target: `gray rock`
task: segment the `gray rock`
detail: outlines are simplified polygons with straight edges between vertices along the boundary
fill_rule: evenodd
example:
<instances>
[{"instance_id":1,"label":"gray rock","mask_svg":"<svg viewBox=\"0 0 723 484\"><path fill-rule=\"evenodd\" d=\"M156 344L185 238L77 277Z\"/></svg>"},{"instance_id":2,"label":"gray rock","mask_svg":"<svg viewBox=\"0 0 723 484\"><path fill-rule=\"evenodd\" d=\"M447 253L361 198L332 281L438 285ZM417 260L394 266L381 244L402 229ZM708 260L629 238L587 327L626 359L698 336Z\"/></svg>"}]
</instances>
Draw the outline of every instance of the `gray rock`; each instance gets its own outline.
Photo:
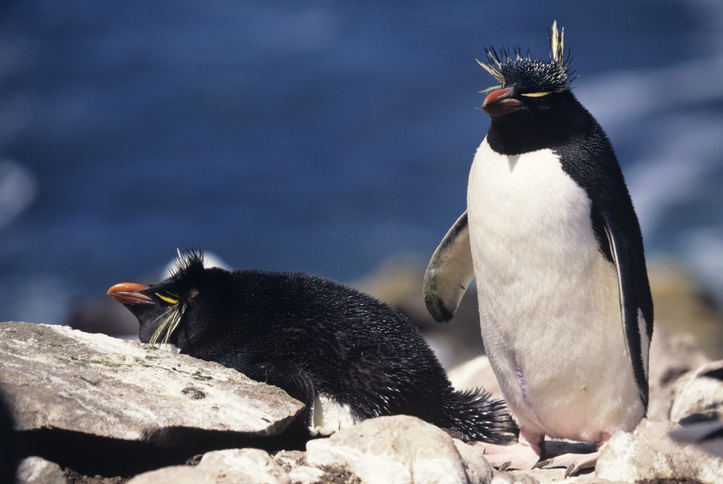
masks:
<instances>
[{"instance_id":1,"label":"gray rock","mask_svg":"<svg viewBox=\"0 0 723 484\"><path fill-rule=\"evenodd\" d=\"M66 484L67 482L63 471L58 464L46 460L40 457L32 456L24 459L19 465L16 474L18 484Z\"/></svg>"},{"instance_id":2,"label":"gray rock","mask_svg":"<svg viewBox=\"0 0 723 484\"><path fill-rule=\"evenodd\" d=\"M643 420L633 433L617 432L611 438L597 463L595 474L597 478L630 483L655 479L686 480L708 484L720 483L720 476L723 476L723 459L717 458L692 445L679 444L671 439L668 434L673 430L681 428L678 424L664 421L655 422Z\"/></svg>"},{"instance_id":3,"label":"gray rock","mask_svg":"<svg viewBox=\"0 0 723 484\"><path fill-rule=\"evenodd\" d=\"M489 483L494 472L491 466L471 447L460 452L459 446L470 447L460 442L456 442L444 431L415 417L399 415L366 420L357 426L339 431L327 439L314 440L307 443L307 460L310 466L320 467L327 466L348 471L358 477L362 483L377 483L382 482L390 484L415 483Z\"/></svg>"},{"instance_id":4,"label":"gray rock","mask_svg":"<svg viewBox=\"0 0 723 484\"><path fill-rule=\"evenodd\" d=\"M683 423L705 420L723 420L723 360L705 364L693 372L682 376L675 384L673 393L674 399L671 411L671 421Z\"/></svg>"},{"instance_id":5,"label":"gray rock","mask_svg":"<svg viewBox=\"0 0 723 484\"><path fill-rule=\"evenodd\" d=\"M723 421L714 421L701 422L687 425L682 429L671 431L670 436L678 442L694 444L710 454L719 457L723 457Z\"/></svg>"},{"instance_id":6,"label":"gray rock","mask_svg":"<svg viewBox=\"0 0 723 484\"><path fill-rule=\"evenodd\" d=\"M148 441L171 445L175 429L196 429L222 431L264 436L279 435L304 407L280 389L252 381L236 371L215 363L211 363L130 341L121 340L98 334L90 334L65 327L12 322L0 324L0 380L18 430L61 429L115 439Z\"/></svg>"}]
</instances>

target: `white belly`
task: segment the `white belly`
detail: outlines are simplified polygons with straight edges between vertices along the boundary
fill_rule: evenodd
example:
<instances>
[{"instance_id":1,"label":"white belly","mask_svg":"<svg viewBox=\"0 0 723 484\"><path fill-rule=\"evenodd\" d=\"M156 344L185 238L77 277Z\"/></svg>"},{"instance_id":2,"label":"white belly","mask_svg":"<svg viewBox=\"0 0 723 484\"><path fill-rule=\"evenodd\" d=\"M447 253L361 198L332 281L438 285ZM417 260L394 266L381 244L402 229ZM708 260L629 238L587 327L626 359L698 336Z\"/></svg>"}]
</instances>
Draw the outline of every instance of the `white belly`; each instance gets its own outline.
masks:
<instances>
[{"instance_id":1,"label":"white belly","mask_svg":"<svg viewBox=\"0 0 723 484\"><path fill-rule=\"evenodd\" d=\"M549 149L517 156L500 155L492 151L485 139L477 152L470 175L468 194L469 232L478 290L482 333L486 350L511 410L521 425L540 434L594 442L600 442L603 433L619 429L632 430L645 413L632 374L622 328L616 269L600 254L591 226L591 202L586 193L563 170L555 155Z\"/></svg>"},{"instance_id":2,"label":"white belly","mask_svg":"<svg viewBox=\"0 0 723 484\"><path fill-rule=\"evenodd\" d=\"M317 394L312 409L312 416L309 431L312 436L320 435L323 436L328 436L342 429L351 427L357 425L360 421L352 415L350 407L345 404L341 404L328 395L322 394Z\"/></svg>"}]
</instances>

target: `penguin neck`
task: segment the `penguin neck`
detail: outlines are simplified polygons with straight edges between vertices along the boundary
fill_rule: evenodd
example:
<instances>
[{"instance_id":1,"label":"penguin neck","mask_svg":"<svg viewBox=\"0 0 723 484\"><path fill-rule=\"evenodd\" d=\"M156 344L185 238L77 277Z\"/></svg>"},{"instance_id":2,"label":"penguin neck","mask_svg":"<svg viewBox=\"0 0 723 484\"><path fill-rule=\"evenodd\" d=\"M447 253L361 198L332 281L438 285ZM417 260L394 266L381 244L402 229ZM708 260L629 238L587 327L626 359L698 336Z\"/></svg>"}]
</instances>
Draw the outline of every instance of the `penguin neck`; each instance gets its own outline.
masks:
<instances>
[{"instance_id":1,"label":"penguin neck","mask_svg":"<svg viewBox=\"0 0 723 484\"><path fill-rule=\"evenodd\" d=\"M499 119L493 118L487 137L488 144L495 152L505 155L517 155L549 148L559 144L562 140L558 139L560 133L550 129L542 123L537 123L532 120L522 118L522 116L512 122L508 119Z\"/></svg>"},{"instance_id":2,"label":"penguin neck","mask_svg":"<svg viewBox=\"0 0 723 484\"><path fill-rule=\"evenodd\" d=\"M596 124L595 120L583 106L569 93L565 93L565 98L555 107L544 111L537 108L517 111L506 115L492 117L491 125L487 137L488 143L495 152L505 155L517 155L545 149L555 150L561 146L572 143L584 137L593 129Z\"/></svg>"}]
</instances>

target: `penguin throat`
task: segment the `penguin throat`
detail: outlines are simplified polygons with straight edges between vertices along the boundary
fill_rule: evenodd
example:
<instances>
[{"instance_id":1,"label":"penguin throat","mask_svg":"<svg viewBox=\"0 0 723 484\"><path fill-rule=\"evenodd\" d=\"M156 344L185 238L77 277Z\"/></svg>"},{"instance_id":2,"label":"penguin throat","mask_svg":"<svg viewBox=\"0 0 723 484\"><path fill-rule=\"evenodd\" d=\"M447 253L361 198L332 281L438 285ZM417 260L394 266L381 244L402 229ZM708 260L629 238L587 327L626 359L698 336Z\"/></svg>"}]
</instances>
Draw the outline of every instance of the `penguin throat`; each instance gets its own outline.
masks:
<instances>
[{"instance_id":1,"label":"penguin throat","mask_svg":"<svg viewBox=\"0 0 723 484\"><path fill-rule=\"evenodd\" d=\"M553 149L564 142L565 133L561 130L555 130L547 123L540 121L536 123L534 119L518 117L516 119L504 120L493 119L487 138L489 145L495 152L505 155L517 155L545 149ZM516 116L516 112L507 116Z\"/></svg>"}]
</instances>

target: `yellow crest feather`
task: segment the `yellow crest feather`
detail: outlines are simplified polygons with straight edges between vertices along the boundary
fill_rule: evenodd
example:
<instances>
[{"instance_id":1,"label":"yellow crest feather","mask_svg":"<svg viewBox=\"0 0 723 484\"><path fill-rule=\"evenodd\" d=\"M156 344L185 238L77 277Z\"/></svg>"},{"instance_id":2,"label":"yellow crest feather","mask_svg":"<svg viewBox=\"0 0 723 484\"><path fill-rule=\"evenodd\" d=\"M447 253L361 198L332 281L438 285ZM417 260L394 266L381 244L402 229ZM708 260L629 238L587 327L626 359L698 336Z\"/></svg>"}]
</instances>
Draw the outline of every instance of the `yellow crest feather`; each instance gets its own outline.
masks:
<instances>
[{"instance_id":1,"label":"yellow crest feather","mask_svg":"<svg viewBox=\"0 0 723 484\"><path fill-rule=\"evenodd\" d=\"M480 92L486 92L503 87L505 83L505 79L499 70L500 64L497 59L492 56L488 55L490 61L490 65L485 64L477 60L478 64L481 66L501 84L488 88Z\"/></svg>"},{"instance_id":2,"label":"yellow crest feather","mask_svg":"<svg viewBox=\"0 0 723 484\"><path fill-rule=\"evenodd\" d=\"M551 36L551 53L553 61L561 65L564 63L564 27L558 33L557 24L554 20L552 27Z\"/></svg>"}]
</instances>

